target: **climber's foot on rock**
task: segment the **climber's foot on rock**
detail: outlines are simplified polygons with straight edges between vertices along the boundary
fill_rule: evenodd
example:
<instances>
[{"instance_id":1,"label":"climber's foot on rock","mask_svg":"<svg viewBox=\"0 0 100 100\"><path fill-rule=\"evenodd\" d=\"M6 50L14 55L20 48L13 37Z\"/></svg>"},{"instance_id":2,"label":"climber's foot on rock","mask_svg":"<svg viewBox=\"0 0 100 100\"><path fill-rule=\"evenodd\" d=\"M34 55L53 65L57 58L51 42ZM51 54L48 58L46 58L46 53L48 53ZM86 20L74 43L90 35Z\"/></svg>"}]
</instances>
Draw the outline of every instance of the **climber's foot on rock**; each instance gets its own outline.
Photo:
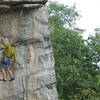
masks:
<instances>
[{"instance_id":1,"label":"climber's foot on rock","mask_svg":"<svg viewBox=\"0 0 100 100\"><path fill-rule=\"evenodd\" d=\"M4 82L8 81L6 79L2 79L3 83Z\"/></svg>"},{"instance_id":2,"label":"climber's foot on rock","mask_svg":"<svg viewBox=\"0 0 100 100\"><path fill-rule=\"evenodd\" d=\"M16 79L14 77L9 80L10 81L12 81Z\"/></svg>"}]
</instances>

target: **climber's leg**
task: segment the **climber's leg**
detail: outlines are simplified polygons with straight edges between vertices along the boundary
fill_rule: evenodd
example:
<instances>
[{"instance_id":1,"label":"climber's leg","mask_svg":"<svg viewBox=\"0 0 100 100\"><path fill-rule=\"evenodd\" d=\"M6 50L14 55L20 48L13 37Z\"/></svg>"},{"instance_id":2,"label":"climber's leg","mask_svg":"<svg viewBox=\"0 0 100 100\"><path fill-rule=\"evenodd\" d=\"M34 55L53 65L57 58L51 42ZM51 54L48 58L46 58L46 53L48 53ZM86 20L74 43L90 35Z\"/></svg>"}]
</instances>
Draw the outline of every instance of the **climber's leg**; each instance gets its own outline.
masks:
<instances>
[{"instance_id":1,"label":"climber's leg","mask_svg":"<svg viewBox=\"0 0 100 100\"><path fill-rule=\"evenodd\" d=\"M5 60L4 58L1 58L0 64L1 70L3 77L4 78L0 80L6 81L7 79L7 77L5 69L6 64L5 63L4 64Z\"/></svg>"},{"instance_id":2,"label":"climber's leg","mask_svg":"<svg viewBox=\"0 0 100 100\"><path fill-rule=\"evenodd\" d=\"M7 78L5 70L2 66L3 79L4 82L7 81Z\"/></svg>"},{"instance_id":3,"label":"climber's leg","mask_svg":"<svg viewBox=\"0 0 100 100\"><path fill-rule=\"evenodd\" d=\"M6 68L6 72L8 72L8 74L9 74L11 79L8 81L10 81L14 80L14 76L12 70L9 68L11 68L12 60L10 57L8 60L8 66Z\"/></svg>"},{"instance_id":4,"label":"climber's leg","mask_svg":"<svg viewBox=\"0 0 100 100\"><path fill-rule=\"evenodd\" d=\"M6 70L10 76L11 77L10 81L14 80L14 76L10 68L6 68Z\"/></svg>"}]
</instances>

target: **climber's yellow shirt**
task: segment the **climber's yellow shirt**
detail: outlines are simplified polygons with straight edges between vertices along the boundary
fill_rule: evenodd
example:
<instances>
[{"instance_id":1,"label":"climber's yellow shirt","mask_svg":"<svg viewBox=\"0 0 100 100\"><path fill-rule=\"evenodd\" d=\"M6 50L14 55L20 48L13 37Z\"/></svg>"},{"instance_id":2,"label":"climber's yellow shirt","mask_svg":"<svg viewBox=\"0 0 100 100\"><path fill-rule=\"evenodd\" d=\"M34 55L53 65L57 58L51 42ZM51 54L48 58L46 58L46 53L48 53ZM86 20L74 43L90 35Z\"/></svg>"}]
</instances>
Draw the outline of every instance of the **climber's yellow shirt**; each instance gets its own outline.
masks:
<instances>
[{"instance_id":1,"label":"climber's yellow shirt","mask_svg":"<svg viewBox=\"0 0 100 100\"><path fill-rule=\"evenodd\" d=\"M5 48L5 49L2 54L4 58L5 57L11 57L15 63L16 61L16 53L14 48L13 47L12 48L10 44L6 43L2 40L1 39L0 44L2 44Z\"/></svg>"}]
</instances>

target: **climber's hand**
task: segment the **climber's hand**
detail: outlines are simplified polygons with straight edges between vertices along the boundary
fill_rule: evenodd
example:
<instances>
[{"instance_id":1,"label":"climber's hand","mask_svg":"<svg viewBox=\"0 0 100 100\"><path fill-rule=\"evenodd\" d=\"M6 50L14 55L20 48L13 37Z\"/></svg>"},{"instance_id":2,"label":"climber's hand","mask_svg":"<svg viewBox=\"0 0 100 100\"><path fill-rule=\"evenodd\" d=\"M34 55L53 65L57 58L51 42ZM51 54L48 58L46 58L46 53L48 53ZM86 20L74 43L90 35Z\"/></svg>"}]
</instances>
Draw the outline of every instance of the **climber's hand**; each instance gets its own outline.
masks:
<instances>
[{"instance_id":1,"label":"climber's hand","mask_svg":"<svg viewBox=\"0 0 100 100\"><path fill-rule=\"evenodd\" d=\"M15 67L16 63L14 62L12 62L12 66Z\"/></svg>"},{"instance_id":2,"label":"climber's hand","mask_svg":"<svg viewBox=\"0 0 100 100\"><path fill-rule=\"evenodd\" d=\"M1 40L4 40L4 38L5 37L1 36Z\"/></svg>"}]
</instances>

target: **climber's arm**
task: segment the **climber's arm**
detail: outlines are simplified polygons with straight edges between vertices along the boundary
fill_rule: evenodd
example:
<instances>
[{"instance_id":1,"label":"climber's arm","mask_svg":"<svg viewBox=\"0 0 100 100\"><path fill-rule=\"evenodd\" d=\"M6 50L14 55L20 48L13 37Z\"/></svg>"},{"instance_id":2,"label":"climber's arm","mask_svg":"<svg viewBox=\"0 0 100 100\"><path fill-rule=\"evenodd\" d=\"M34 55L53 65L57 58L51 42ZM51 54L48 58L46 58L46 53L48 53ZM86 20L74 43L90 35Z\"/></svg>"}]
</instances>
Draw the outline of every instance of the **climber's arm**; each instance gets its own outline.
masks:
<instances>
[{"instance_id":1,"label":"climber's arm","mask_svg":"<svg viewBox=\"0 0 100 100\"><path fill-rule=\"evenodd\" d=\"M0 38L0 46L2 44L1 37Z\"/></svg>"},{"instance_id":2,"label":"climber's arm","mask_svg":"<svg viewBox=\"0 0 100 100\"><path fill-rule=\"evenodd\" d=\"M1 38L0 44L2 44L5 48L9 45L8 44L4 42L4 38Z\"/></svg>"},{"instance_id":3,"label":"climber's arm","mask_svg":"<svg viewBox=\"0 0 100 100\"><path fill-rule=\"evenodd\" d=\"M16 63L16 52L14 50L13 55L13 62Z\"/></svg>"}]
</instances>

